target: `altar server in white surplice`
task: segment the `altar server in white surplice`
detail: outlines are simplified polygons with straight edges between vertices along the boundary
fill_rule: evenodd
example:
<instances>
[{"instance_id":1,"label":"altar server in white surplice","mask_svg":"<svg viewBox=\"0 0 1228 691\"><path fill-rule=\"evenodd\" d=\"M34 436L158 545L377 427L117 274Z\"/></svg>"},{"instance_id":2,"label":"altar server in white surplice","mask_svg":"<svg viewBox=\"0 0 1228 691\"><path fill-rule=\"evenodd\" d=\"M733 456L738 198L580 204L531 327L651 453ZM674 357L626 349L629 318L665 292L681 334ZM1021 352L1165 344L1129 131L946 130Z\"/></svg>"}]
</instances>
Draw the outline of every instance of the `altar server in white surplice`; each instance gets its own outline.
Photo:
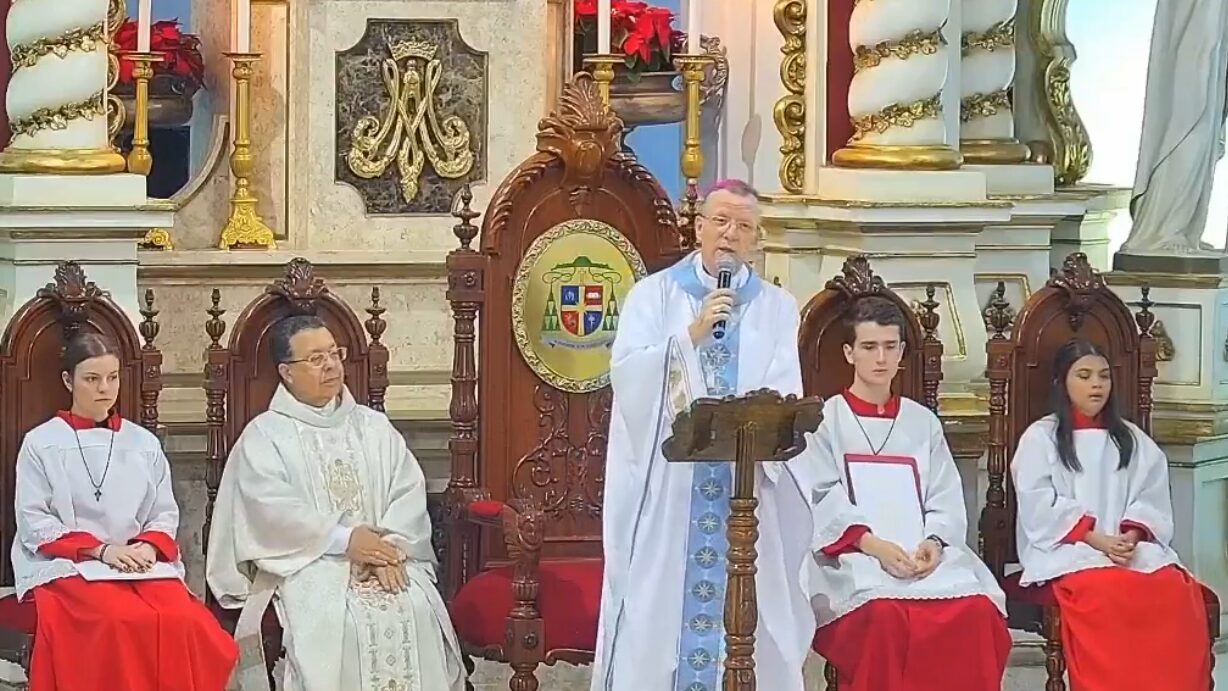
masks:
<instances>
[{"instance_id":1,"label":"altar server in white surplice","mask_svg":"<svg viewBox=\"0 0 1228 691\"><path fill-rule=\"evenodd\" d=\"M966 545L967 516L960 478L937 416L925 406L890 391L904 351L905 318L899 307L884 297L858 299L846 320L845 355L855 372L849 389L825 402L823 423L810 438L807 452L820 474L814 490L815 558L818 566L811 590L819 627L814 649L839 668L841 691L999 691L1011 643L1005 620L1005 598L989 570Z\"/></svg>"},{"instance_id":2,"label":"altar server in white surplice","mask_svg":"<svg viewBox=\"0 0 1228 691\"><path fill-rule=\"evenodd\" d=\"M802 392L797 343L800 310L791 294L761 279L745 261L759 241L759 217L755 193L743 182L725 182L706 196L697 225L698 250L671 267L638 282L626 299L612 354L613 407L606 467L603 522L604 578L592 691L689 691L719 688L724 654L723 614L726 582L726 529L733 463L667 463L660 451L677 413L698 398L740 394L767 387L788 395ZM759 688L775 691L802 691L802 666L815 626L800 580L812 526L804 487L810 482L795 461L760 468L756 482L760 528L757 578L759 612L755 656ZM717 289L720 267L732 264L730 288Z\"/></svg>"},{"instance_id":3,"label":"altar server in white surplice","mask_svg":"<svg viewBox=\"0 0 1228 691\"><path fill-rule=\"evenodd\" d=\"M1018 505L1017 540L1024 587L1048 582L1062 614L1061 635L1072 688L1081 691L1165 690L1202 691L1209 688L1211 657L1201 586L1181 565L1171 545L1174 524L1166 457L1152 439L1118 413L1110 363L1101 350L1089 342L1075 340L1058 349L1053 369L1053 413L1034 422L1022 435L1011 464ZM1145 653L1131 656L1123 665L1123 650Z\"/></svg>"},{"instance_id":4,"label":"altar server in white surplice","mask_svg":"<svg viewBox=\"0 0 1228 691\"><path fill-rule=\"evenodd\" d=\"M243 607L236 633L244 653L240 673L243 688L268 688L262 663L247 657L259 635L260 617L275 592L288 655L283 687L291 691L346 691L388 689L411 691L458 691L465 686L459 647L436 585L424 475L402 437L385 415L356 403L343 382L345 353L319 318L295 315L276 323L271 334L271 353L282 380L267 410L248 423L227 460L217 500L207 559L208 585L224 607Z\"/></svg>"}]
</instances>

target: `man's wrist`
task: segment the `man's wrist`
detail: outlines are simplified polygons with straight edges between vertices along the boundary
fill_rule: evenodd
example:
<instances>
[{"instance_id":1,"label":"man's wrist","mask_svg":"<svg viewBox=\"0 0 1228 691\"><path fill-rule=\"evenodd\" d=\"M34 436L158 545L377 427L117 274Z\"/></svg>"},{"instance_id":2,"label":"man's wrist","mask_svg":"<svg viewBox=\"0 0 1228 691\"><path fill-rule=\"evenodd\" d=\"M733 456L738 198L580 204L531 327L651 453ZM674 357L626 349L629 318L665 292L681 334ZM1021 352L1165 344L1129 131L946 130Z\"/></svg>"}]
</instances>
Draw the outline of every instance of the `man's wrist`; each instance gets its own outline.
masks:
<instances>
[{"instance_id":1,"label":"man's wrist","mask_svg":"<svg viewBox=\"0 0 1228 691\"><path fill-rule=\"evenodd\" d=\"M929 534L925 539L933 542L937 544L940 549L945 549L948 545L942 538L935 534Z\"/></svg>"}]
</instances>

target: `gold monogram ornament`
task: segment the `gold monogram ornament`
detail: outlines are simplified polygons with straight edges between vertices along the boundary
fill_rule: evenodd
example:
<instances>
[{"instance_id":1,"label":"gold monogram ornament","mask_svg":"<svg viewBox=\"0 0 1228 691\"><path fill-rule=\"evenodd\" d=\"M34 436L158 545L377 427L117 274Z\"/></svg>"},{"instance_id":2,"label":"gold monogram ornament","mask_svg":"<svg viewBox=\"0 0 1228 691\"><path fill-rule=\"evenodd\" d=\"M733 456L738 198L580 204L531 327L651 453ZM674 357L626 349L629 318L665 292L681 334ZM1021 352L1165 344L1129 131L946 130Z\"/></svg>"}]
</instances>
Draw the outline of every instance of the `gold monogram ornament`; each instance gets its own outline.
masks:
<instances>
[{"instance_id":1,"label":"gold monogram ornament","mask_svg":"<svg viewBox=\"0 0 1228 691\"><path fill-rule=\"evenodd\" d=\"M353 129L346 165L359 178L370 179L381 176L395 161L401 195L405 202L411 202L419 193L421 176L427 160L438 175L447 179L459 179L471 171L476 156L470 147L470 129L460 117L453 115L441 118L436 110L435 99L443 68L435 45L419 40L395 42L390 48L391 56L381 63L382 79L390 102L381 117L367 115L360 118Z\"/></svg>"}]
</instances>

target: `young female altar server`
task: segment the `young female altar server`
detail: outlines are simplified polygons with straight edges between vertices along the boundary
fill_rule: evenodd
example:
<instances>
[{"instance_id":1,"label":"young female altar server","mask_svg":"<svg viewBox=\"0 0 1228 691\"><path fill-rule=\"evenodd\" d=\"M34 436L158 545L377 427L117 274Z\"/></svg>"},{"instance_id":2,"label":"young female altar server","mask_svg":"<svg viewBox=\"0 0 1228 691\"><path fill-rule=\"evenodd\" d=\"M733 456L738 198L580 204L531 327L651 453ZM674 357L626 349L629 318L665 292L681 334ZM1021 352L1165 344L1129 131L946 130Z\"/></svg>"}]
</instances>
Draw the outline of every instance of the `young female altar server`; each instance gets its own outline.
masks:
<instances>
[{"instance_id":1,"label":"young female altar server","mask_svg":"<svg viewBox=\"0 0 1228 691\"><path fill-rule=\"evenodd\" d=\"M1072 691L1202 691L1209 687L1210 663L1207 627L1200 586L1181 566L1170 544L1174 530L1166 457L1150 437L1120 415L1113 391L1112 368L1101 350L1089 342L1078 340L1066 344L1056 353L1052 389L1052 413L1033 423L1023 434L1011 464L1018 505L1017 542L1024 586L1051 582L1061 613L1061 633Z\"/></svg>"},{"instance_id":2,"label":"young female altar server","mask_svg":"<svg viewBox=\"0 0 1228 691\"><path fill-rule=\"evenodd\" d=\"M235 642L185 586L176 540L179 512L172 491L169 464L155 435L111 411L118 397L120 362L115 345L97 334L80 334L66 346L61 378L72 394L72 406L25 435L17 460L15 501L17 536L11 551L18 598L35 597L37 625L30 675L30 691L222 691L239 653Z\"/></svg>"},{"instance_id":3,"label":"young female altar server","mask_svg":"<svg viewBox=\"0 0 1228 691\"><path fill-rule=\"evenodd\" d=\"M816 567L810 590L819 626L813 648L838 668L841 691L1000 691L1011 643L1005 620L1005 597L987 568L966 544L967 518L960 478L937 415L921 404L891 392L905 347L905 318L899 307L884 298L870 297L856 301L849 318L843 352L855 371L850 387L825 402L823 423L809 441L806 454L819 478L813 493Z\"/></svg>"}]
</instances>

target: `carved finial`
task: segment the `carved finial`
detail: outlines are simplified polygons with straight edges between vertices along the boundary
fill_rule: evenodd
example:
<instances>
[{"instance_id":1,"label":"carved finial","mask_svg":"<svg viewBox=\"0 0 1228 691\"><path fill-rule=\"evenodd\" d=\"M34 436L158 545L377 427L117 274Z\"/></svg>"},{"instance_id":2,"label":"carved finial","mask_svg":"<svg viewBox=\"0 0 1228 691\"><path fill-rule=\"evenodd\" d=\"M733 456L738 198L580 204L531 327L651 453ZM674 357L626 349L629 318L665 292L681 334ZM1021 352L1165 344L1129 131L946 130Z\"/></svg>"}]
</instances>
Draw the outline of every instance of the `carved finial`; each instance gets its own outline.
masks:
<instances>
[{"instance_id":1,"label":"carved finial","mask_svg":"<svg viewBox=\"0 0 1228 691\"><path fill-rule=\"evenodd\" d=\"M982 314L986 328L991 332L991 340L1004 340L1013 323L1016 313L1005 298L1006 287L1004 281L999 281L997 285L991 294L989 301Z\"/></svg>"},{"instance_id":2,"label":"carved finial","mask_svg":"<svg viewBox=\"0 0 1228 691\"><path fill-rule=\"evenodd\" d=\"M79 331L82 324L88 320L88 313L93 302L105 294L95 283L88 281L82 268L76 261L65 261L57 265L53 282L47 284L35 294L38 298L54 300L59 306L63 335L65 343L73 339Z\"/></svg>"},{"instance_id":3,"label":"carved finial","mask_svg":"<svg viewBox=\"0 0 1228 691\"><path fill-rule=\"evenodd\" d=\"M160 326L154 319L160 313L154 306L154 291L146 288L143 301L143 306L139 311L143 318L139 327L139 331L144 341L143 350L155 350L154 342L160 330Z\"/></svg>"},{"instance_id":4,"label":"carved finial","mask_svg":"<svg viewBox=\"0 0 1228 691\"><path fill-rule=\"evenodd\" d=\"M452 215L461 222L452 227L454 234L460 242L462 250L469 250L471 243L478 233L478 228L471 222L481 215L471 208L473 197L470 185L466 183L460 189L454 201Z\"/></svg>"},{"instance_id":5,"label":"carved finial","mask_svg":"<svg viewBox=\"0 0 1228 691\"><path fill-rule=\"evenodd\" d=\"M867 257L863 255L854 255L847 258L843 264L841 274L828 281L825 288L840 291L848 298L852 300L869 295L880 294L885 290L885 285L881 277L874 275Z\"/></svg>"},{"instance_id":6,"label":"carved finial","mask_svg":"<svg viewBox=\"0 0 1228 691\"><path fill-rule=\"evenodd\" d=\"M292 313L296 315L307 315L316 313L315 301L329 292L323 279L315 275L314 265L307 259L297 256L287 264L284 277L276 280L266 288L266 293L281 296L288 302Z\"/></svg>"},{"instance_id":7,"label":"carved finial","mask_svg":"<svg viewBox=\"0 0 1228 691\"><path fill-rule=\"evenodd\" d=\"M1099 272L1091 267L1085 254L1081 252L1076 252L1067 256L1060 271L1054 273L1048 281L1046 285L1062 289L1067 293L1068 301L1066 308L1071 329L1076 332L1080 330L1086 313L1091 307L1093 294L1106 289Z\"/></svg>"},{"instance_id":8,"label":"carved finial","mask_svg":"<svg viewBox=\"0 0 1228 691\"><path fill-rule=\"evenodd\" d=\"M1156 321L1154 313L1151 312L1151 308L1155 304L1149 299L1150 286L1144 283L1140 288L1141 298L1139 304L1140 310L1135 315L1135 320L1137 324L1141 335L1145 337L1153 335L1152 328Z\"/></svg>"},{"instance_id":9,"label":"carved finial","mask_svg":"<svg viewBox=\"0 0 1228 691\"><path fill-rule=\"evenodd\" d=\"M220 340L224 335L226 328L226 323L220 318L225 314L225 310L220 307L220 290L215 288L211 291L211 306L206 310L210 316L205 325L205 330L211 341L208 349L221 349Z\"/></svg>"},{"instance_id":10,"label":"carved finial","mask_svg":"<svg viewBox=\"0 0 1228 691\"><path fill-rule=\"evenodd\" d=\"M386 309L380 305L380 290L378 286L374 286L371 291L371 306L365 309L370 316L365 323L365 327L371 339L372 344L378 344L383 333L385 332L387 325L386 321L382 318L382 314L386 312Z\"/></svg>"},{"instance_id":11,"label":"carved finial","mask_svg":"<svg viewBox=\"0 0 1228 691\"><path fill-rule=\"evenodd\" d=\"M922 309L918 314L919 321L925 333L926 339L936 338L936 332L939 321L939 317L936 311L939 304L934 298L936 291L936 286L932 283L926 285L925 293L926 297L924 301L917 304Z\"/></svg>"},{"instance_id":12,"label":"carved finial","mask_svg":"<svg viewBox=\"0 0 1228 691\"><path fill-rule=\"evenodd\" d=\"M679 206L678 221L679 234L682 240L681 244L684 251L689 251L697 247L696 236L696 219L699 214L699 204L697 184L693 181L688 181Z\"/></svg>"}]
</instances>

